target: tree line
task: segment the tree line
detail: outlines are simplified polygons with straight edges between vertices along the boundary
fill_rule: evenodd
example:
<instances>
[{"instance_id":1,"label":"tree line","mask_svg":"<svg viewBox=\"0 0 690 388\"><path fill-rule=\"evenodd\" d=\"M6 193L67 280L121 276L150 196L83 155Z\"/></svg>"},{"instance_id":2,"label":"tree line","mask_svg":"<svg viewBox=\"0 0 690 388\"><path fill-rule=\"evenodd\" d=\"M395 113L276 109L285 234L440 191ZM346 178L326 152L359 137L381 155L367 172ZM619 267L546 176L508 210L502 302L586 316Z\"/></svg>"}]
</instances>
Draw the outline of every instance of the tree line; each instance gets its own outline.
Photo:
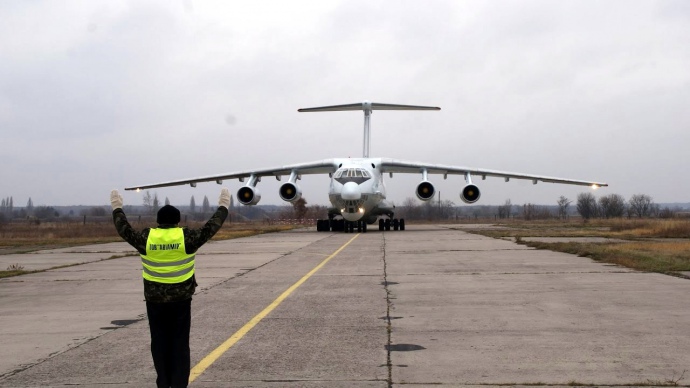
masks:
<instances>
[{"instance_id":1,"label":"tree line","mask_svg":"<svg viewBox=\"0 0 690 388\"><path fill-rule=\"evenodd\" d=\"M678 210L656 204L651 196L644 194L636 194L627 199L618 194L610 194L597 198L590 192L579 193L575 201L560 195L554 205L539 205L528 203L520 205L513 204L509 198L501 205L480 205L458 206L452 201L448 200L423 202L409 197L395 207L395 217L413 220L451 220L487 218L489 219L520 218L527 220L538 219L564 219L577 214L584 219L628 217L644 218L648 217L669 218L675 217ZM239 219L264 219L268 218L287 219L321 219L327 217L327 207L322 205L307 205L306 199L302 198L294 203L278 207L272 211L261 206L246 206L235 208L231 197L230 214ZM60 214L53 206L35 206L30 197L25 207L16 207L12 196L0 199L0 222L5 222L13 219L52 220L59 218ZM125 205L126 214L154 216L162 205L157 193L144 192L142 207ZM179 207L182 212L191 216L193 220L202 220L215 211L207 196L203 197L201 206L197 206L195 197L191 196L188 207ZM109 206L100 206L81 210L79 216L105 217L109 215ZM162 202L165 206L171 203L166 196ZM68 216L74 216L74 212L70 209Z\"/></svg>"},{"instance_id":2,"label":"tree line","mask_svg":"<svg viewBox=\"0 0 690 388\"><path fill-rule=\"evenodd\" d=\"M217 208L214 206L212 207L208 198L206 195L204 195L201 206L197 206L195 198L193 194L190 199L189 205L187 209L182 208L179 210L184 210L190 213L194 219L201 220L211 215ZM152 194L147 190L143 197L144 214L149 215L156 215L161 206L157 193ZM166 196L164 200L164 205L171 205L169 200ZM234 206L232 195L230 201L230 209Z\"/></svg>"},{"instance_id":3,"label":"tree line","mask_svg":"<svg viewBox=\"0 0 690 388\"><path fill-rule=\"evenodd\" d=\"M13 197L9 196L0 200L0 222L5 222L14 219L45 219L58 217L59 213L56 209L50 206L34 206L32 199L29 198L25 207L15 207Z\"/></svg>"},{"instance_id":4,"label":"tree line","mask_svg":"<svg viewBox=\"0 0 690 388\"><path fill-rule=\"evenodd\" d=\"M632 196L626 201L622 195L616 194L611 194L601 197L597 200L592 193L580 193L577 198L577 211L583 219L598 218L618 218L616 217L641 218L655 217L662 218L671 218L675 216L676 211L668 207L662 208L654 202L651 196L644 194L636 194Z\"/></svg>"}]
</instances>

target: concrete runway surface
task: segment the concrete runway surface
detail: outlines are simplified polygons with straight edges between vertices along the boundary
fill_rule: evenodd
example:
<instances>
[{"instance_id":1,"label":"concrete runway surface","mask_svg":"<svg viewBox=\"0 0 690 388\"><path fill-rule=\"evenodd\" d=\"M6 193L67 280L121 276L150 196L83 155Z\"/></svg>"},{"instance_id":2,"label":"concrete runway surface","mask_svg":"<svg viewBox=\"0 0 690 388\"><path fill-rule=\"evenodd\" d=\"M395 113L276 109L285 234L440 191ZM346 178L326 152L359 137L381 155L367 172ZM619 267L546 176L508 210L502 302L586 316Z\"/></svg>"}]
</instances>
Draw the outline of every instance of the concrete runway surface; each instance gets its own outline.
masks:
<instances>
[{"instance_id":1,"label":"concrete runway surface","mask_svg":"<svg viewBox=\"0 0 690 388\"><path fill-rule=\"evenodd\" d=\"M207 243L196 256L199 287L192 303L191 362L195 365L240 330L239 338L229 349L211 361L190 387L383 387L550 386L587 384L608 386L690 384L690 280L602 264L568 254L536 250L507 241L468 234L452 226L409 226L405 232L329 233L301 230ZM139 256L106 259L134 251L123 242L0 257L0 265L27 263L26 268L44 268L72 263L84 264L0 280L0 387L155 387L155 377L150 352ZM268 307L270 311L248 331L240 329ZM273 302L302 278L304 282L280 302ZM321 263L322 267L304 281L303 277ZM352 239L336 256L332 255Z\"/></svg>"}]
</instances>

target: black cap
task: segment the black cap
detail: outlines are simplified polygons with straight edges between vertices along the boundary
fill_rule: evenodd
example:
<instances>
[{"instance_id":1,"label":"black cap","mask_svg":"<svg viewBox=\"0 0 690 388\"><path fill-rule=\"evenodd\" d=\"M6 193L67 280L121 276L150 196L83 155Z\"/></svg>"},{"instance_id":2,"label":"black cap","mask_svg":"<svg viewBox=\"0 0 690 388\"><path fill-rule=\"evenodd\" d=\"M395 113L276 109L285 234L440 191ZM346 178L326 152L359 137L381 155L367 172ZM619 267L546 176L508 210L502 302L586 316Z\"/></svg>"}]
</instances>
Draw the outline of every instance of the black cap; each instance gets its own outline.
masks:
<instances>
[{"instance_id":1,"label":"black cap","mask_svg":"<svg viewBox=\"0 0 690 388\"><path fill-rule=\"evenodd\" d=\"M157 224L178 224L180 221L180 212L176 207L169 205L165 205L158 211L157 216Z\"/></svg>"}]
</instances>

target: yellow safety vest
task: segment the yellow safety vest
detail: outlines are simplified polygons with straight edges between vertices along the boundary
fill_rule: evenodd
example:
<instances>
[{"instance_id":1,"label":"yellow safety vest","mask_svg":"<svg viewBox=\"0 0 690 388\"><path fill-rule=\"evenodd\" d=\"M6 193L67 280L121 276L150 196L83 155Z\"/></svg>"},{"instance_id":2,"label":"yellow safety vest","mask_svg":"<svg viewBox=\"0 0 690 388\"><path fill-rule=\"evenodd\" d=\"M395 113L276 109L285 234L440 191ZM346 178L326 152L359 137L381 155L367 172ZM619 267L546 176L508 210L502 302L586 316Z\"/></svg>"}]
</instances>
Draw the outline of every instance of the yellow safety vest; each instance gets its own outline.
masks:
<instances>
[{"instance_id":1,"label":"yellow safety vest","mask_svg":"<svg viewBox=\"0 0 690 388\"><path fill-rule=\"evenodd\" d=\"M151 228L146 244L146 255L141 255L143 270L143 278L150 281L161 283L171 284L180 283L191 278L194 274L194 254L187 254L185 250L184 237L182 228Z\"/></svg>"}]
</instances>

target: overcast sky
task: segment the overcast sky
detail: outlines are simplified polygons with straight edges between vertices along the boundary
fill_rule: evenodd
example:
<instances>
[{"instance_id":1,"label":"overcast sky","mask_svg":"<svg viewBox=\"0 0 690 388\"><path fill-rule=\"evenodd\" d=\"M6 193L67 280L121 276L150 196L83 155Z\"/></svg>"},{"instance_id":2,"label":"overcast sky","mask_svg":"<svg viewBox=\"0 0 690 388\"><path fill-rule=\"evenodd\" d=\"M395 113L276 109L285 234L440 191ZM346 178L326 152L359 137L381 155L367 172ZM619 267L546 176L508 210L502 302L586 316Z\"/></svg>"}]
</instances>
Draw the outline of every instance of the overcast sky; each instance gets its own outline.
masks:
<instances>
[{"instance_id":1,"label":"overcast sky","mask_svg":"<svg viewBox=\"0 0 690 388\"><path fill-rule=\"evenodd\" d=\"M687 173L690 149L690 1L356 1L16 1L3 1L0 10L0 198L12 196L15 206L24 206L30 196L35 205L106 205L112 188L333 158L362 156L362 112L298 113L298 108L369 101L440 106L441 112L375 112L372 117L371 156L385 157L607 182L611 185L594 194L650 194L656 202L690 202L690 180ZM524 203L555 204L560 194L572 199L588 188L490 178L475 181L483 191L479 204ZM205 194L215 204L220 190L214 182L191 187L164 188L150 191L176 205L188 205L192 194L198 205ZM300 183L308 204L327 204L328 176L307 176ZM399 204L412 196L421 176L397 176L387 180L390 199ZM443 198L459 203L462 177L431 176ZM282 204L275 179L265 179L259 185L263 204ZM142 193L123 192L125 204L142 204ZM232 181L225 183L234 194L242 183Z\"/></svg>"}]
</instances>

